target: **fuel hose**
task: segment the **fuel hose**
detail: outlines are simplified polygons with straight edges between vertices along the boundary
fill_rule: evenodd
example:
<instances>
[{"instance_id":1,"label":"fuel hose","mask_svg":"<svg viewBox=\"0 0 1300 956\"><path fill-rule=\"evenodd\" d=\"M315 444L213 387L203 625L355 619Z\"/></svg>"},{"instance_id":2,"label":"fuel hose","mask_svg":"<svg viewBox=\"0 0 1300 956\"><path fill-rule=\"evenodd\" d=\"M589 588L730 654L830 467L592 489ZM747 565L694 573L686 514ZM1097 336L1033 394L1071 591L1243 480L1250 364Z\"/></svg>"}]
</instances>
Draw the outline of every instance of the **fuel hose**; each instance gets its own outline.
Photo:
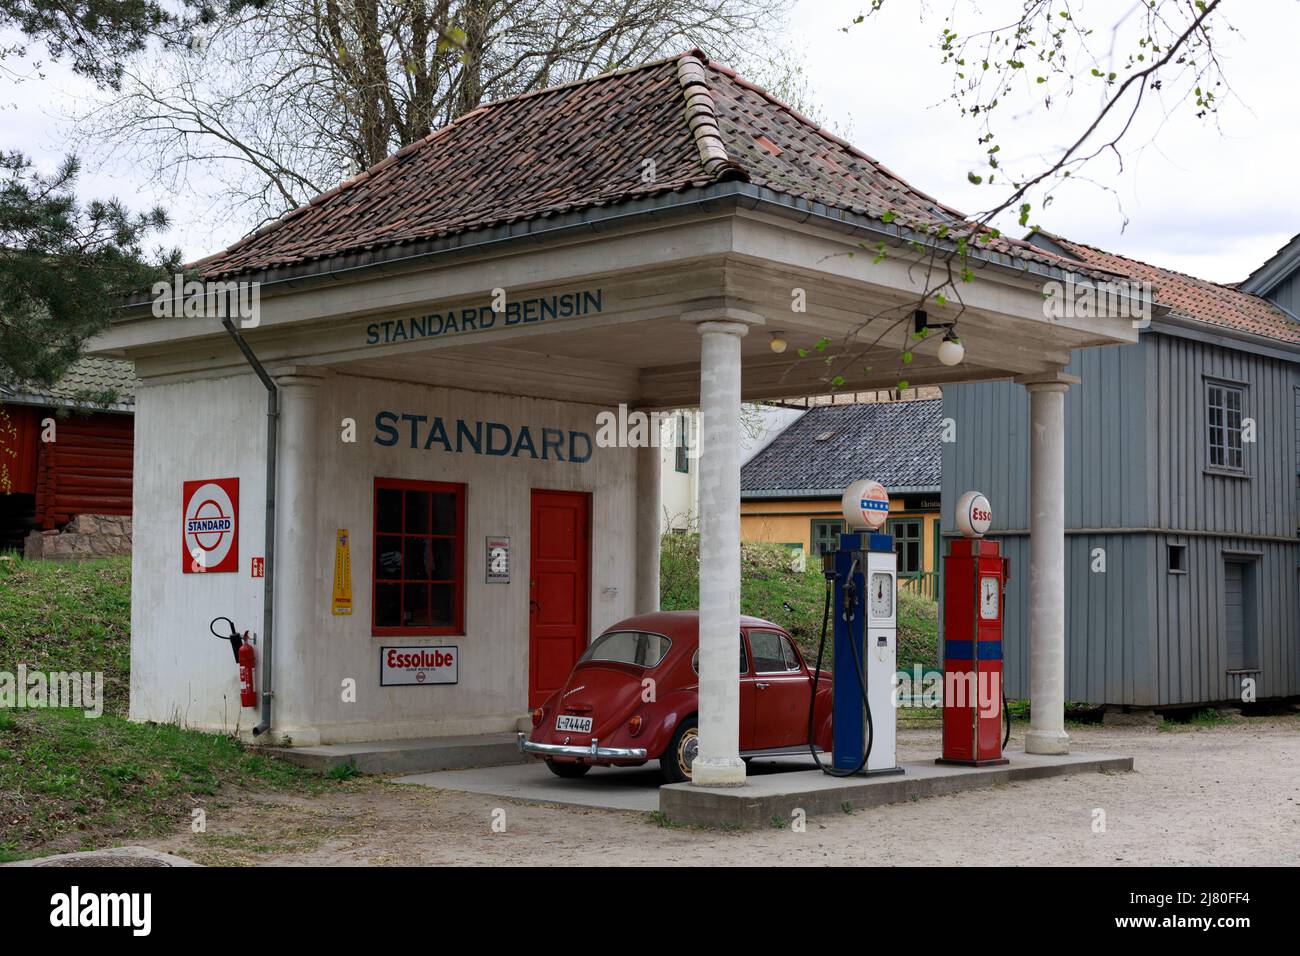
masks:
<instances>
[{"instance_id":1,"label":"fuel hose","mask_svg":"<svg viewBox=\"0 0 1300 956\"><path fill-rule=\"evenodd\" d=\"M851 770L829 767L823 764L818 754L814 736L815 709L832 600L832 583L828 575L821 633L808 711L808 740L809 752L818 768L827 774L836 777L848 777L860 773L869 758L874 740L874 728L869 699L863 677L863 671L857 650L852 640L848 641L853 662L855 674L860 688L867 725L868 739L861 761ZM856 557L848 575L849 588L857 566ZM846 594L845 617L849 621L848 598Z\"/></svg>"}]
</instances>

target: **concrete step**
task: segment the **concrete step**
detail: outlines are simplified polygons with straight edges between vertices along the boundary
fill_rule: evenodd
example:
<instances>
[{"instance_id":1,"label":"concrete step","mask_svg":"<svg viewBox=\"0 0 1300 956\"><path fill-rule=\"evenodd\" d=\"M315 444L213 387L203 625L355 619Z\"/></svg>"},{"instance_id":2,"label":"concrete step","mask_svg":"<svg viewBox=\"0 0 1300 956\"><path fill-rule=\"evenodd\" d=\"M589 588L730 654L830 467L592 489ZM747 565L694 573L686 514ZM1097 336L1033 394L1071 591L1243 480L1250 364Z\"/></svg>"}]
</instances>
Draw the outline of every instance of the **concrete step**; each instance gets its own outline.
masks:
<instances>
[{"instance_id":1,"label":"concrete step","mask_svg":"<svg viewBox=\"0 0 1300 956\"><path fill-rule=\"evenodd\" d=\"M266 752L302 767L323 772L351 763L357 772L369 774L404 774L507 765L526 762L530 759L518 751L515 733L419 738L296 747L269 747Z\"/></svg>"}]
</instances>

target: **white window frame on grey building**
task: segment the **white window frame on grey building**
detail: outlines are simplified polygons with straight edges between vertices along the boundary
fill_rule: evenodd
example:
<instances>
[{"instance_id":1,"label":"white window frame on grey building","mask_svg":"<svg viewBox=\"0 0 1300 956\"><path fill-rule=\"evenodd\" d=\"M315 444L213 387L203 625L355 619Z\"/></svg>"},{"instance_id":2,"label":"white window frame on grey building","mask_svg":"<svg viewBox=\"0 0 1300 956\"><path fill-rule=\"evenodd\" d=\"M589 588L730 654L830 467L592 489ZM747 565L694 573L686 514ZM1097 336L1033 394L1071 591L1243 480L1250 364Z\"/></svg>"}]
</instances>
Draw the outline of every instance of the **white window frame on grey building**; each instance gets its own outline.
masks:
<instances>
[{"instance_id":1,"label":"white window frame on grey building","mask_svg":"<svg viewBox=\"0 0 1300 956\"><path fill-rule=\"evenodd\" d=\"M1245 384L1216 379L1206 379L1204 406L1206 413L1207 471L1240 475L1247 474L1245 448L1243 438L1247 391Z\"/></svg>"}]
</instances>

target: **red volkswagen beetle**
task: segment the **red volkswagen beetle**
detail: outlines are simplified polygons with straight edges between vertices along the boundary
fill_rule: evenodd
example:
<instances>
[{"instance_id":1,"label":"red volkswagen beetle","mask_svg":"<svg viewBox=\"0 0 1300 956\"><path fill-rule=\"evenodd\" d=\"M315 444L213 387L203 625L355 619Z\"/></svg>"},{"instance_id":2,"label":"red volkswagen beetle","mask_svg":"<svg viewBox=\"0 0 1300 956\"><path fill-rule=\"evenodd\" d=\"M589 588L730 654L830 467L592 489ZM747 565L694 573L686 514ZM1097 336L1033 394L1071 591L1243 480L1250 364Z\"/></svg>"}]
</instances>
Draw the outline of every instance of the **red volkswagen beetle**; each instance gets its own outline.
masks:
<instances>
[{"instance_id":1,"label":"red volkswagen beetle","mask_svg":"<svg viewBox=\"0 0 1300 956\"><path fill-rule=\"evenodd\" d=\"M517 735L521 751L543 759L554 774L567 778L583 776L593 765L636 766L657 758L666 782L688 781L698 746L698 611L653 612L616 623L592 643L573 668L564 686L532 713L533 733ZM813 684L812 673L789 634L778 625L753 617L742 617L738 645L740 677L740 748L742 758L807 752L809 698ZM825 671L818 682L814 722L816 743L828 751L831 740L831 680Z\"/></svg>"}]
</instances>

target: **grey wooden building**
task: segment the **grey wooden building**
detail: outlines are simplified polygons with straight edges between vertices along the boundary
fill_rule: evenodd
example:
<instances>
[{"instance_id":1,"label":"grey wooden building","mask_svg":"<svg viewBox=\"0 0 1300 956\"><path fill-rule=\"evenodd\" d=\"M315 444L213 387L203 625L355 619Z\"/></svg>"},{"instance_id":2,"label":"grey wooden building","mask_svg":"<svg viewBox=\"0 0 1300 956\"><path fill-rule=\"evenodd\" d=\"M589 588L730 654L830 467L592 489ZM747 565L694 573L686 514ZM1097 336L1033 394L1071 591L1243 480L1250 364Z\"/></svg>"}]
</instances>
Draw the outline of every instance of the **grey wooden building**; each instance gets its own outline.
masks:
<instances>
[{"instance_id":1,"label":"grey wooden building","mask_svg":"<svg viewBox=\"0 0 1300 956\"><path fill-rule=\"evenodd\" d=\"M1136 344L1074 351L1068 371L1081 379L1066 395L1066 696L1068 700L1142 707L1174 707L1241 699L1244 679L1252 678L1257 700L1300 695L1300 324L1292 310L1300 296L1300 236L1236 288L1208 282L1040 233L1031 242L1152 286L1161 307ZM1014 698L1028 694L1028 399L1024 389L1007 381L946 387L943 414L955 424L955 440L943 445L942 498L953 502L969 488L985 492L995 510L991 536L1001 540L1013 566L1005 607L1007 693ZM944 539L954 532L952 516L944 511Z\"/></svg>"}]
</instances>

